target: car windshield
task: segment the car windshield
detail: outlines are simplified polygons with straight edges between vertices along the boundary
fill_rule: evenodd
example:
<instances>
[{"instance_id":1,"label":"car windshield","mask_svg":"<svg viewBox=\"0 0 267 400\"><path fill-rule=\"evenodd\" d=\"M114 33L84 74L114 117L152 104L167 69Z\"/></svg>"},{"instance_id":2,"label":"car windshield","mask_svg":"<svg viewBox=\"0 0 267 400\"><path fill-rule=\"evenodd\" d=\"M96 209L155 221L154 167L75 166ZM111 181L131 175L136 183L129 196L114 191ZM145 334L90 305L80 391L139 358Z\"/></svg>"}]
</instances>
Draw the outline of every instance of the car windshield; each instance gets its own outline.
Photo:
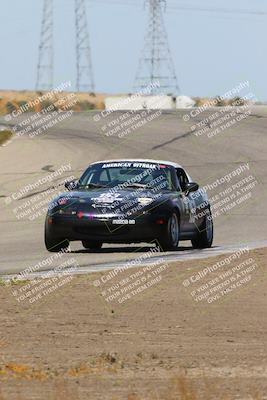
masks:
<instances>
[{"instance_id":1,"label":"car windshield","mask_svg":"<svg viewBox=\"0 0 267 400\"><path fill-rule=\"evenodd\" d=\"M138 162L113 162L111 163L107 163L95 164L88 168L79 180L79 187L88 189L106 187L118 187L118 189L139 189L144 188L156 190L172 190L172 179L171 168L167 165Z\"/></svg>"}]
</instances>

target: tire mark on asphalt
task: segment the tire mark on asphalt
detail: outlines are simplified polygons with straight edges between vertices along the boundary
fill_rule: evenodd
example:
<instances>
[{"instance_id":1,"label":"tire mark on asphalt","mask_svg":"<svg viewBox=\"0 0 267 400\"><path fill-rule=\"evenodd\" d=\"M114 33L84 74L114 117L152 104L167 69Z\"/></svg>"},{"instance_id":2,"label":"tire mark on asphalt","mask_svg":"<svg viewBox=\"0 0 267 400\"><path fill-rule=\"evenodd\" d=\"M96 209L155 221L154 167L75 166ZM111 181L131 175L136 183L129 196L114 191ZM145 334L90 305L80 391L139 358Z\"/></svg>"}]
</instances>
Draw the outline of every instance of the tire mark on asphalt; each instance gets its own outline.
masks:
<instances>
[{"instance_id":1,"label":"tire mark on asphalt","mask_svg":"<svg viewBox=\"0 0 267 400\"><path fill-rule=\"evenodd\" d=\"M188 132L187 132L179 136L162 143L151 148L151 150L155 150L159 148L164 147L164 146L172 143L189 136L193 134L193 133L194 132L190 131Z\"/></svg>"},{"instance_id":2,"label":"tire mark on asphalt","mask_svg":"<svg viewBox=\"0 0 267 400\"><path fill-rule=\"evenodd\" d=\"M47 165L41 168L43 171L51 172L55 172L55 170L50 167L53 167L53 165Z\"/></svg>"}]
</instances>

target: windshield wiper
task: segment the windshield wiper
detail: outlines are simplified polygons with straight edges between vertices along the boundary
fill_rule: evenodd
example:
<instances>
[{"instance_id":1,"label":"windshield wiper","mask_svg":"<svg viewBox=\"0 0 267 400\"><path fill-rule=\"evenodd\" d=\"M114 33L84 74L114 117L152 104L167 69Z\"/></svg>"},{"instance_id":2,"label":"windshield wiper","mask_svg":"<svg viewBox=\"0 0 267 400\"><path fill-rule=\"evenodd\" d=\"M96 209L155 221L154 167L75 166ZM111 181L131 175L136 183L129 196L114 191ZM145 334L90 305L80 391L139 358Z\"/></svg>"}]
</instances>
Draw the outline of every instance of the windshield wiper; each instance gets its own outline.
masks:
<instances>
[{"instance_id":1,"label":"windshield wiper","mask_svg":"<svg viewBox=\"0 0 267 400\"><path fill-rule=\"evenodd\" d=\"M78 185L78 188L99 188L108 187L105 185L91 183L84 185Z\"/></svg>"},{"instance_id":2,"label":"windshield wiper","mask_svg":"<svg viewBox=\"0 0 267 400\"><path fill-rule=\"evenodd\" d=\"M145 184L134 183L130 184L125 187L126 189L129 188L145 188L148 186Z\"/></svg>"}]
</instances>

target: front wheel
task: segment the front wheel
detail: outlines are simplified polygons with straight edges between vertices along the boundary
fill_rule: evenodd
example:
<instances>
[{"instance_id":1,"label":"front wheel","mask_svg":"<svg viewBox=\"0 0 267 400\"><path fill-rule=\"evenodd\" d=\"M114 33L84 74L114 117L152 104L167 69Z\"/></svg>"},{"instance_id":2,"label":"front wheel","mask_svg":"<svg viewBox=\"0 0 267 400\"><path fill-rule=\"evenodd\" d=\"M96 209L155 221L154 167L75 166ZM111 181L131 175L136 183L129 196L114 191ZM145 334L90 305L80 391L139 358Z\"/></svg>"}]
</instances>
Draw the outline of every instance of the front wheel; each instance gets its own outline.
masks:
<instances>
[{"instance_id":1,"label":"front wheel","mask_svg":"<svg viewBox=\"0 0 267 400\"><path fill-rule=\"evenodd\" d=\"M83 247L86 249L96 250L101 249L102 245L102 242L96 241L82 241Z\"/></svg>"},{"instance_id":2,"label":"front wheel","mask_svg":"<svg viewBox=\"0 0 267 400\"><path fill-rule=\"evenodd\" d=\"M197 236L193 239L191 241L193 248L201 249L205 248L209 248L212 246L213 240L213 222L212 215L210 210L208 210L207 215L206 213L205 219L199 231Z\"/></svg>"},{"instance_id":3,"label":"front wheel","mask_svg":"<svg viewBox=\"0 0 267 400\"><path fill-rule=\"evenodd\" d=\"M45 243L46 249L50 252L58 252L63 251L68 249L69 245L69 240L60 238L55 238L51 233L50 234L46 228L45 230Z\"/></svg>"},{"instance_id":4,"label":"front wheel","mask_svg":"<svg viewBox=\"0 0 267 400\"><path fill-rule=\"evenodd\" d=\"M177 213L173 212L171 216L170 216L166 225L166 228L164 233L163 233L161 238L159 238L159 242L161 247L163 251L173 250L177 249L179 244L180 232L179 219Z\"/></svg>"}]
</instances>

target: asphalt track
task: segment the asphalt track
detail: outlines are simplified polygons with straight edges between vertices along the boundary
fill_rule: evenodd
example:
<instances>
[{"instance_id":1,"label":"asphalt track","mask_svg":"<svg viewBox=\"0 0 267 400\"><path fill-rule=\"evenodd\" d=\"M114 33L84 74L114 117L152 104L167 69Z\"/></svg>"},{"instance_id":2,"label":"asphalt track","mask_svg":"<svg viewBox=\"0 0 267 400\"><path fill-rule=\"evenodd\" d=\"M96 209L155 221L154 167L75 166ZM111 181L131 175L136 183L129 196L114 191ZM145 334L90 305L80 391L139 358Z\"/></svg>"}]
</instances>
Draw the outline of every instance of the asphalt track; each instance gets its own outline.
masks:
<instances>
[{"instance_id":1,"label":"asphalt track","mask_svg":"<svg viewBox=\"0 0 267 400\"><path fill-rule=\"evenodd\" d=\"M44 249L43 236L44 214L32 221L27 217L19 219L15 216L14 208L18 207L30 197L25 197L7 204L7 200L26 186L35 182L64 165L71 164L71 171L66 172L54 181L52 186L64 177L72 175L78 177L90 162L105 159L128 158L148 158L175 161L183 165L195 181L203 185L214 181L245 163L250 163L250 173L259 181L251 198L215 219L215 235L214 248L202 251L190 250L190 242L182 242L179 251L160 255L170 260L208 257L230 252L249 244L251 248L266 246L267 218L266 204L267 162L266 152L267 148L267 107L258 106L253 109L251 115L212 138L208 138L205 134L196 136L192 126L213 114L214 110L207 111L187 123L183 118L187 111L165 112L135 131L120 138L114 134L107 136L110 131L108 124L120 117L124 113L116 112L104 118L96 112L86 113L77 113L50 129L44 134L31 138L27 135L17 136L7 145L0 148L0 199L1 207L0 224L1 228L0 243L0 275L15 274L27 268L32 267L52 256ZM106 244L101 251L95 252L84 251L80 242L76 242L71 245L71 253L64 255L66 259L74 258L79 266L77 273L103 270L113 268L120 263L133 259L150 248L144 244L118 246ZM61 260L53 260L51 263L37 269L44 270L50 269L60 264ZM48 182L30 195L43 192L52 185ZM20 119L12 120L9 124L16 124L28 117L25 113ZM5 120L0 118L0 124L6 124Z\"/></svg>"}]
</instances>

